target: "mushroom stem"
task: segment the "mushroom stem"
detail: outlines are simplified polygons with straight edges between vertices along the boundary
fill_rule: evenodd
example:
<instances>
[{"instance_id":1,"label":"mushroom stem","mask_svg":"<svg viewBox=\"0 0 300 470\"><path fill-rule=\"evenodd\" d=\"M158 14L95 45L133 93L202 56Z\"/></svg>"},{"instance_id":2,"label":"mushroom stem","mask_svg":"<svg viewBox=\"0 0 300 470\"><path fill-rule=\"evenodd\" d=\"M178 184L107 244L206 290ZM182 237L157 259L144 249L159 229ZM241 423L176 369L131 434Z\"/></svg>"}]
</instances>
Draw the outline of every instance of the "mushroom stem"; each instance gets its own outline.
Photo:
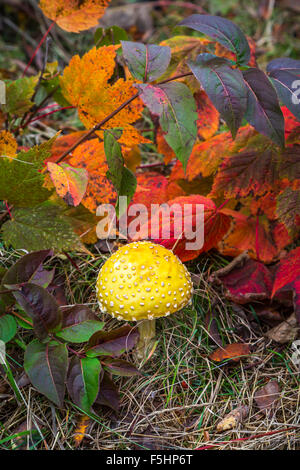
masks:
<instances>
[{"instance_id":1,"label":"mushroom stem","mask_svg":"<svg viewBox=\"0 0 300 470\"><path fill-rule=\"evenodd\" d=\"M138 359L142 361L146 359L154 343L155 333L155 319L151 320L142 320L138 322L139 339L137 345L137 350L136 355Z\"/></svg>"}]
</instances>

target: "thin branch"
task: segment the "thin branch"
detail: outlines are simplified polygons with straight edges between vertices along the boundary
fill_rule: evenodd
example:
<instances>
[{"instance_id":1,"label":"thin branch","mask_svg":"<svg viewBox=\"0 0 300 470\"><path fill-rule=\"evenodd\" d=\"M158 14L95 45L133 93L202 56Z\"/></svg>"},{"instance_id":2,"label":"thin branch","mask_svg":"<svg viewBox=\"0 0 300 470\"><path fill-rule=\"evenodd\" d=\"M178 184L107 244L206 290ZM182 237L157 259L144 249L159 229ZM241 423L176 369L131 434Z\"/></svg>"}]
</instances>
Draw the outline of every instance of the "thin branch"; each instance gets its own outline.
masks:
<instances>
[{"instance_id":1,"label":"thin branch","mask_svg":"<svg viewBox=\"0 0 300 470\"><path fill-rule=\"evenodd\" d=\"M61 156L55 163L59 163L82 143L87 140L97 131L111 119L122 110L139 96L140 92L139 91L121 105L109 115L91 129L88 133L83 136L76 142L65 152ZM157 86L164 84L187 76L192 76L193 74L192 72L188 72L166 79L154 85Z\"/></svg>"},{"instance_id":2,"label":"thin branch","mask_svg":"<svg viewBox=\"0 0 300 470\"><path fill-rule=\"evenodd\" d=\"M22 77L24 77L34 58L45 40L56 22L53 21L47 30L36 48L27 65L22 75Z\"/></svg>"}]
</instances>

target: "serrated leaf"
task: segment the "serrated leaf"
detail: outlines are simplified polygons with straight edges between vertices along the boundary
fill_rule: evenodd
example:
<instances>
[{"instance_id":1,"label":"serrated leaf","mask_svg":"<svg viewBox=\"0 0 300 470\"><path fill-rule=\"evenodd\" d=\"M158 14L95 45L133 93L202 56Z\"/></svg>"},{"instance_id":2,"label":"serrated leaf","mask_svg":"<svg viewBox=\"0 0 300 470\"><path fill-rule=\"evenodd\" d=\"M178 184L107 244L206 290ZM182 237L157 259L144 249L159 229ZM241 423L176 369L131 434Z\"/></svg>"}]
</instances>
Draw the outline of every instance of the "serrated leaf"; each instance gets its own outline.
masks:
<instances>
[{"instance_id":1,"label":"serrated leaf","mask_svg":"<svg viewBox=\"0 0 300 470\"><path fill-rule=\"evenodd\" d=\"M56 251L83 250L83 246L79 238L74 232L67 218L61 213L61 209L58 206L48 203L43 205L32 208L21 208L13 210L13 219L8 221L3 224L2 229L4 242L7 246L11 245L16 249L25 249L29 251L33 251L48 248Z\"/></svg>"},{"instance_id":2,"label":"serrated leaf","mask_svg":"<svg viewBox=\"0 0 300 470\"><path fill-rule=\"evenodd\" d=\"M117 357L121 355L126 351L131 350L137 342L139 334L137 329L132 328L128 325L124 326L116 329L109 332L104 332L100 331L96 333L91 337L87 346L86 347L86 355L89 357L104 356L108 355L112 356Z\"/></svg>"},{"instance_id":3,"label":"serrated leaf","mask_svg":"<svg viewBox=\"0 0 300 470\"><path fill-rule=\"evenodd\" d=\"M236 54L237 58L237 62L241 65L246 65L250 59L250 48L247 39L239 27L232 22L224 18L218 17L220 16L194 14L182 21L179 25L188 27L200 32L216 40L228 49Z\"/></svg>"},{"instance_id":4,"label":"serrated leaf","mask_svg":"<svg viewBox=\"0 0 300 470\"><path fill-rule=\"evenodd\" d=\"M56 22L63 30L77 33L89 29L98 25L100 19L103 15L107 6L110 2L110 0L83 0L79 1L61 0L54 0L50 2L47 0L40 0L39 5L45 16Z\"/></svg>"},{"instance_id":5,"label":"serrated leaf","mask_svg":"<svg viewBox=\"0 0 300 470\"><path fill-rule=\"evenodd\" d=\"M300 190L294 190L290 188L286 188L284 191L279 194L276 200L276 213L278 217L284 224L291 236L295 236L300 228Z\"/></svg>"},{"instance_id":6,"label":"serrated leaf","mask_svg":"<svg viewBox=\"0 0 300 470\"><path fill-rule=\"evenodd\" d=\"M228 126L234 139L240 126L247 107L247 90L240 70L231 68L227 59L217 57L212 54L205 53L199 55L195 62L188 62L189 67L204 89L214 105Z\"/></svg>"},{"instance_id":7,"label":"serrated leaf","mask_svg":"<svg viewBox=\"0 0 300 470\"><path fill-rule=\"evenodd\" d=\"M196 104L191 92L184 84L172 82L157 86L142 84L136 86L141 92L140 97L151 112L159 117L160 126L165 134L165 139L169 145L174 151L177 157L182 163L185 169L197 135L197 128L196 123L197 119Z\"/></svg>"},{"instance_id":8,"label":"serrated leaf","mask_svg":"<svg viewBox=\"0 0 300 470\"><path fill-rule=\"evenodd\" d=\"M168 47L151 44L146 44L128 41L121 41L124 59L131 73L135 78L144 82L152 82L161 76L166 70L169 65L171 57L171 49Z\"/></svg>"},{"instance_id":9,"label":"serrated leaf","mask_svg":"<svg viewBox=\"0 0 300 470\"><path fill-rule=\"evenodd\" d=\"M60 331L56 332L56 336L61 338L67 341L75 343L81 343L89 340L92 335L96 332L101 330L104 326L104 322L100 322L95 315L87 306L83 305L76 305L72 307L61 308L62 316L62 326Z\"/></svg>"},{"instance_id":10,"label":"serrated leaf","mask_svg":"<svg viewBox=\"0 0 300 470\"><path fill-rule=\"evenodd\" d=\"M67 378L67 389L74 403L85 411L90 413L91 408L97 397L99 389L99 385L101 369L101 365L98 359L89 357L81 358L74 356L70 362Z\"/></svg>"},{"instance_id":11,"label":"serrated leaf","mask_svg":"<svg viewBox=\"0 0 300 470\"><path fill-rule=\"evenodd\" d=\"M49 399L55 403L58 407L62 408L65 392L65 383L67 374L68 360L67 346L53 341L46 344L41 343L37 340L33 340L26 348L24 359L24 367L25 371L28 376L30 381L35 388Z\"/></svg>"},{"instance_id":12,"label":"serrated leaf","mask_svg":"<svg viewBox=\"0 0 300 470\"><path fill-rule=\"evenodd\" d=\"M282 147L284 146L284 118L278 101L276 92L265 74L260 70L256 68L250 68L243 72L243 75L247 88L248 97L247 108L245 115L248 122L259 132L265 135L278 145Z\"/></svg>"},{"instance_id":13,"label":"serrated leaf","mask_svg":"<svg viewBox=\"0 0 300 470\"><path fill-rule=\"evenodd\" d=\"M1 317L0 318L0 340L4 342L5 343L11 340L15 335L17 331L17 324L14 317L11 315L5 315Z\"/></svg>"},{"instance_id":14,"label":"serrated leaf","mask_svg":"<svg viewBox=\"0 0 300 470\"><path fill-rule=\"evenodd\" d=\"M25 283L20 286L19 291L13 291L13 294L16 300L23 310L32 318L34 330L37 337L42 341L48 338L49 334L60 326L61 322L61 314L55 299L48 291L40 286L30 283Z\"/></svg>"},{"instance_id":15,"label":"serrated leaf","mask_svg":"<svg viewBox=\"0 0 300 470\"><path fill-rule=\"evenodd\" d=\"M300 120L300 79L292 73L288 71L284 70L277 70L272 70L269 74L270 78L276 89L280 99L287 108Z\"/></svg>"},{"instance_id":16,"label":"serrated leaf","mask_svg":"<svg viewBox=\"0 0 300 470\"><path fill-rule=\"evenodd\" d=\"M15 115L17 116L21 116L27 112L34 104L31 100L38 82L38 76L31 77L24 77L16 80L10 83L6 87L6 104L2 108L3 112L7 113L11 116Z\"/></svg>"},{"instance_id":17,"label":"serrated leaf","mask_svg":"<svg viewBox=\"0 0 300 470\"><path fill-rule=\"evenodd\" d=\"M75 168L70 165L66 163L56 164L57 163L48 162L47 167L54 185L56 189L57 194L64 199L67 204L71 206L78 206L85 194L88 182L88 173L86 169L82 168Z\"/></svg>"},{"instance_id":18,"label":"serrated leaf","mask_svg":"<svg viewBox=\"0 0 300 470\"><path fill-rule=\"evenodd\" d=\"M48 141L38 146L33 147L28 152L20 151L14 159L6 158L0 158L0 199L7 200L16 207L21 207L34 206L48 199L52 192L43 187L44 181L44 176L40 171L43 167L44 160L51 155L51 148L56 138L56 136Z\"/></svg>"}]
</instances>

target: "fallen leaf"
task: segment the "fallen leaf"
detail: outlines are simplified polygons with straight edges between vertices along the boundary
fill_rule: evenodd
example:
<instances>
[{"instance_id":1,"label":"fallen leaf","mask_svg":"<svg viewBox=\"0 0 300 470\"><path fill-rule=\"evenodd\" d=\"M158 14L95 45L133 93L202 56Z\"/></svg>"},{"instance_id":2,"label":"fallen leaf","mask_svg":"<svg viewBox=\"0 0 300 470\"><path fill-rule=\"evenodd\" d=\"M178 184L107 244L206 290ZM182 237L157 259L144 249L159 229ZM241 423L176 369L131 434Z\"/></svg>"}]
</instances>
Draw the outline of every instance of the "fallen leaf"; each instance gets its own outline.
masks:
<instances>
[{"instance_id":1,"label":"fallen leaf","mask_svg":"<svg viewBox=\"0 0 300 470\"><path fill-rule=\"evenodd\" d=\"M280 389L278 384L276 380L271 380L264 386L257 391L254 396L255 401L260 411L267 415L272 416L278 404L278 400L280 395Z\"/></svg>"},{"instance_id":2,"label":"fallen leaf","mask_svg":"<svg viewBox=\"0 0 300 470\"><path fill-rule=\"evenodd\" d=\"M225 296L231 300L239 304L244 304L253 301L259 301L270 298L273 285L273 276L269 269L264 264L249 258L245 253L235 259L225 267L213 273L210 278L211 281L215 281L223 285L226 289Z\"/></svg>"},{"instance_id":3,"label":"fallen leaf","mask_svg":"<svg viewBox=\"0 0 300 470\"><path fill-rule=\"evenodd\" d=\"M244 356L249 356L250 354L250 348L248 344L242 343L233 343L227 345L223 347L218 348L216 351L212 352L209 356L210 359L216 361L216 362L220 362L226 359L229 359L235 362L237 362L241 360Z\"/></svg>"},{"instance_id":4,"label":"fallen leaf","mask_svg":"<svg viewBox=\"0 0 300 470\"><path fill-rule=\"evenodd\" d=\"M14 157L16 153L18 146L17 142L13 135L10 132L6 131L0 131L0 157L4 156L9 157Z\"/></svg>"},{"instance_id":5,"label":"fallen leaf","mask_svg":"<svg viewBox=\"0 0 300 470\"><path fill-rule=\"evenodd\" d=\"M267 337L273 341L283 344L290 342L295 340L300 330L295 313L292 314L292 315L281 323L268 331L266 334Z\"/></svg>"},{"instance_id":6,"label":"fallen leaf","mask_svg":"<svg viewBox=\"0 0 300 470\"><path fill-rule=\"evenodd\" d=\"M91 422L91 419L87 416L85 415L81 415L78 420L74 431L74 438L75 448L76 448L80 445L84 438L86 434L88 428Z\"/></svg>"},{"instance_id":7,"label":"fallen leaf","mask_svg":"<svg viewBox=\"0 0 300 470\"><path fill-rule=\"evenodd\" d=\"M217 425L216 431L219 432L223 432L235 428L248 416L249 410L248 406L244 405L240 405L225 416Z\"/></svg>"}]
</instances>

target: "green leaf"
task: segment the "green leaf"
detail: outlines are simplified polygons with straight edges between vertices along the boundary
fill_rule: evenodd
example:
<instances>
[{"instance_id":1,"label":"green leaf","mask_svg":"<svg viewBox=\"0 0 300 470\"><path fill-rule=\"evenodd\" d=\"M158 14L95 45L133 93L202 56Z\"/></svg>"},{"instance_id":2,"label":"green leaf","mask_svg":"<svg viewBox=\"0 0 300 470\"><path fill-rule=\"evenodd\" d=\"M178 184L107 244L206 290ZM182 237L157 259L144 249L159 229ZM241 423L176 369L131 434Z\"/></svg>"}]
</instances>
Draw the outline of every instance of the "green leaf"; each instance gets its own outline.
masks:
<instances>
[{"instance_id":1,"label":"green leaf","mask_svg":"<svg viewBox=\"0 0 300 470\"><path fill-rule=\"evenodd\" d=\"M68 251L83 250L83 245L78 237L74 232L67 218L62 213L60 207L52 203L48 202L44 204L33 208L21 208L13 210L13 219L8 221L3 224L2 229L4 242L7 246L11 245L16 249L25 249L29 251L34 251L48 248L56 251Z\"/></svg>"},{"instance_id":2,"label":"green leaf","mask_svg":"<svg viewBox=\"0 0 300 470\"><path fill-rule=\"evenodd\" d=\"M214 39L231 51L237 55L237 62L241 65L247 65L250 59L250 48L247 40L244 34L239 27L229 20L218 16L194 14L182 21L179 25L188 27L200 32Z\"/></svg>"},{"instance_id":3,"label":"green leaf","mask_svg":"<svg viewBox=\"0 0 300 470\"><path fill-rule=\"evenodd\" d=\"M151 112L159 117L159 121L162 129L165 134L165 139L169 145L174 151L177 157L182 163L185 169L197 136L197 129L196 122L198 117L196 111L196 104L192 94L188 87L182 83L172 82L159 86L155 86L143 84L135 85L141 92L140 97Z\"/></svg>"},{"instance_id":4,"label":"green leaf","mask_svg":"<svg viewBox=\"0 0 300 470\"><path fill-rule=\"evenodd\" d=\"M115 45L120 44L122 40L127 40L128 38L127 32L124 29L114 25L114 26L106 28L98 28L96 31L94 35L94 41L97 48L99 47L111 45Z\"/></svg>"},{"instance_id":5,"label":"green leaf","mask_svg":"<svg viewBox=\"0 0 300 470\"><path fill-rule=\"evenodd\" d=\"M76 305L72 307L61 308L62 314L62 326L60 330L56 334L56 336L70 342L77 343L81 343L89 340L92 335L96 332L102 330L105 322L100 322L96 316L87 306L83 305Z\"/></svg>"},{"instance_id":6,"label":"green leaf","mask_svg":"<svg viewBox=\"0 0 300 470\"><path fill-rule=\"evenodd\" d=\"M41 343L37 340L33 340L27 347L25 352L24 363L25 372L28 376L30 381L35 388L49 399L55 403L58 407L62 408L65 392L65 383L67 374L68 362L68 355L66 345L60 344L54 341L52 341L46 344Z\"/></svg>"},{"instance_id":7,"label":"green leaf","mask_svg":"<svg viewBox=\"0 0 300 470\"><path fill-rule=\"evenodd\" d=\"M38 76L31 77L24 77L16 80L8 84L6 88L6 103L2 109L4 113L7 113L11 116L15 115L17 116L21 116L27 112L34 104L31 100L38 82Z\"/></svg>"},{"instance_id":8,"label":"green leaf","mask_svg":"<svg viewBox=\"0 0 300 470\"><path fill-rule=\"evenodd\" d=\"M111 180L119 196L127 196L127 204L129 204L135 192L137 185L137 181L135 175L129 169L124 166L124 161L120 145L115 135L110 131L104 131L104 146L108 167L107 177ZM119 212L119 199L116 206L116 211Z\"/></svg>"},{"instance_id":9,"label":"green leaf","mask_svg":"<svg viewBox=\"0 0 300 470\"><path fill-rule=\"evenodd\" d=\"M0 340L4 342L5 343L11 340L15 335L17 331L17 324L14 317L10 315L5 315L1 317L0 318Z\"/></svg>"},{"instance_id":10,"label":"green leaf","mask_svg":"<svg viewBox=\"0 0 300 470\"><path fill-rule=\"evenodd\" d=\"M225 121L231 132L234 139L240 126L247 107L247 91L242 74L239 69L232 69L228 60L207 53L203 53L198 56L195 62L190 61L188 64L191 70L204 89L210 99Z\"/></svg>"},{"instance_id":11,"label":"green leaf","mask_svg":"<svg viewBox=\"0 0 300 470\"><path fill-rule=\"evenodd\" d=\"M25 313L31 317L33 321L33 325L36 336L42 341L48 338L48 333L56 330L61 325L61 313L58 308L58 305L54 297L44 288L38 285L30 283L25 283L20 286L19 290L13 292L14 297Z\"/></svg>"},{"instance_id":12,"label":"green leaf","mask_svg":"<svg viewBox=\"0 0 300 470\"><path fill-rule=\"evenodd\" d=\"M101 370L101 364L97 358L80 358L75 356L71 359L67 376L67 388L73 402L78 406L85 411L90 412L91 408L97 397L99 389L100 376Z\"/></svg>"},{"instance_id":13,"label":"green leaf","mask_svg":"<svg viewBox=\"0 0 300 470\"><path fill-rule=\"evenodd\" d=\"M56 137L38 146L33 147L28 152L22 151L12 160L7 157L0 158L0 199L7 200L16 207L23 207L34 206L48 199L52 192L43 187L44 181L44 176L40 171L44 165L44 160L51 155L51 148Z\"/></svg>"},{"instance_id":14,"label":"green leaf","mask_svg":"<svg viewBox=\"0 0 300 470\"><path fill-rule=\"evenodd\" d=\"M144 82L151 82L163 75L169 65L171 58L171 50L169 47L150 44L146 44L128 41L122 41L122 48L125 61L131 73L135 78Z\"/></svg>"}]
</instances>

